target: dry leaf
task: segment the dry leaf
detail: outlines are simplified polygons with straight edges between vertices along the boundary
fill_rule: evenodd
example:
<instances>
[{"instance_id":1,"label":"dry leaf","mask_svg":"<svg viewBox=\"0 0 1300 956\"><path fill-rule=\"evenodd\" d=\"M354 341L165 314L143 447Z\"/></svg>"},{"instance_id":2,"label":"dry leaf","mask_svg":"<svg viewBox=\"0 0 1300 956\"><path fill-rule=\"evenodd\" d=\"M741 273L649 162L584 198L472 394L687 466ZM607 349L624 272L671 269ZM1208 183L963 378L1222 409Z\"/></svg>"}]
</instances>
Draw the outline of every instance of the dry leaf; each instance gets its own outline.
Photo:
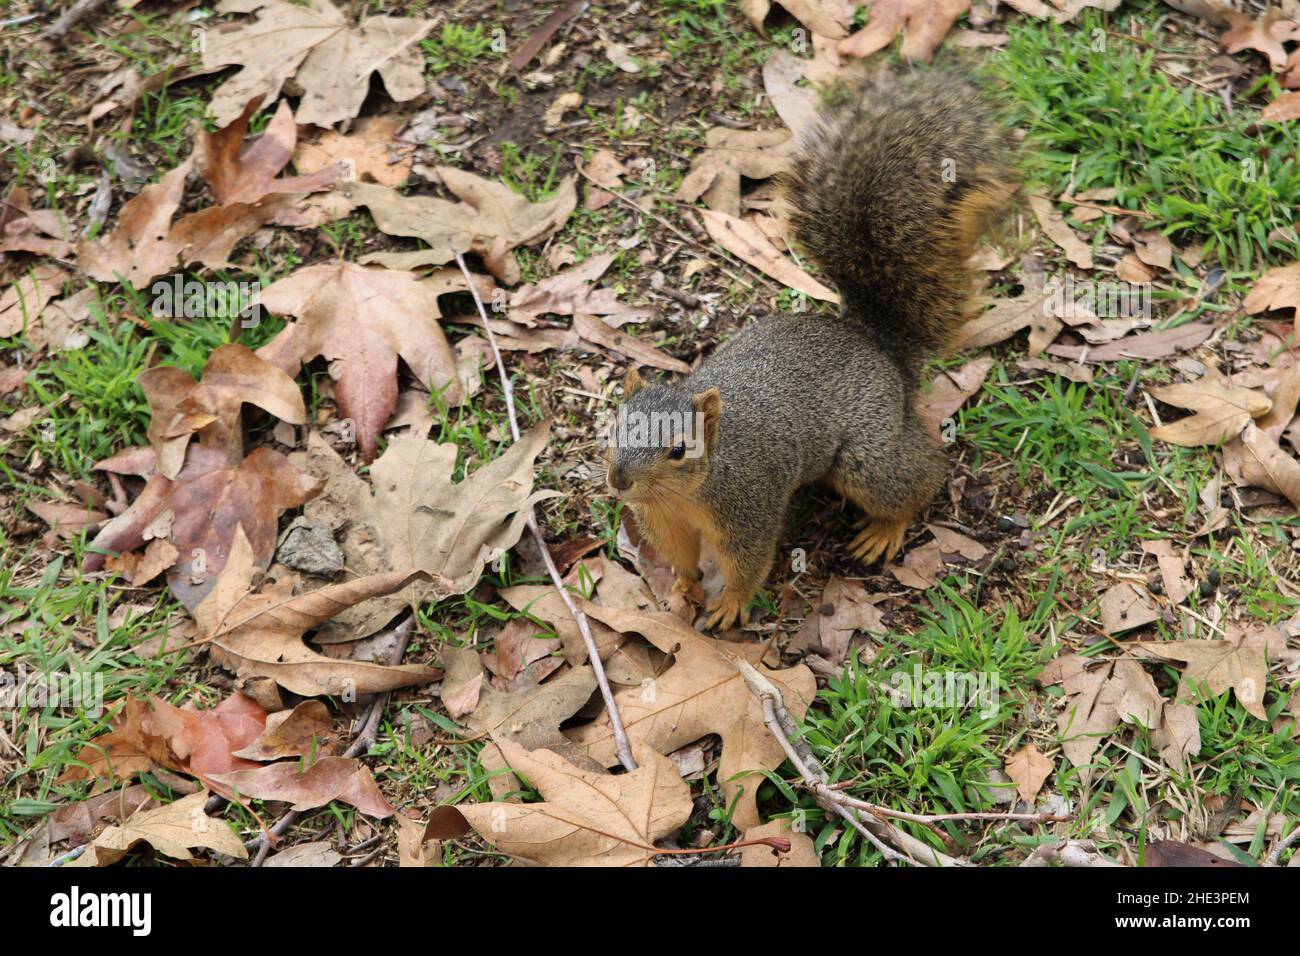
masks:
<instances>
[{"instance_id":1,"label":"dry leaf","mask_svg":"<svg viewBox=\"0 0 1300 956\"><path fill-rule=\"evenodd\" d=\"M1062 345L1051 345L1045 350L1050 354L1077 362L1086 362L1096 364L1124 359L1159 359L1169 357L1177 352L1192 349L1206 341L1215 332L1215 326L1209 323L1190 322L1173 328L1134 335L1096 347L1089 345L1078 347Z\"/></svg>"},{"instance_id":2,"label":"dry leaf","mask_svg":"<svg viewBox=\"0 0 1300 956\"><path fill-rule=\"evenodd\" d=\"M741 830L759 822L755 799L759 780L758 771L775 769L785 759L784 752L767 730L758 698L748 689L734 661L744 659L758 667L764 648L760 645L727 643L706 638L671 614L638 612L588 605L589 615L622 633L639 633L662 651L674 655L675 663L648 685L616 691L615 698L627 733L634 746L647 746L659 752L670 752L711 732L722 736L723 750L717 776L727 805L735 807L733 821ZM765 675L781 688L787 707L797 721L813 698L815 684L810 670L800 665L785 670L765 671ZM570 737L605 767L618 762L607 714L595 722L570 732Z\"/></svg>"},{"instance_id":3,"label":"dry leaf","mask_svg":"<svg viewBox=\"0 0 1300 956\"><path fill-rule=\"evenodd\" d=\"M510 320L526 326L533 326L537 317L543 314L572 315L579 313L613 317L604 321L619 326L624 323L645 321L653 316L653 310L645 307L632 307L619 302L614 288L597 288L594 284L608 269L616 257L615 252L588 257L581 263L542 280L521 286L511 295L507 315Z\"/></svg>"},{"instance_id":4,"label":"dry leaf","mask_svg":"<svg viewBox=\"0 0 1300 956\"><path fill-rule=\"evenodd\" d=\"M869 599L863 584L834 575L828 581L823 592L819 612L820 645L828 651L827 658L835 665L843 663L848 656L852 637L858 632L884 634L888 630L883 626L882 613Z\"/></svg>"},{"instance_id":5,"label":"dry leaf","mask_svg":"<svg viewBox=\"0 0 1300 956\"><path fill-rule=\"evenodd\" d=\"M609 326L599 317L576 312L573 323L574 331L585 341L628 357L636 365L644 365L684 374L690 371L690 365L662 352L636 337Z\"/></svg>"},{"instance_id":6,"label":"dry leaf","mask_svg":"<svg viewBox=\"0 0 1300 956\"><path fill-rule=\"evenodd\" d=\"M207 598L193 611L196 623L218 662L242 676L270 677L285 689L303 696L371 694L430 682L441 676L438 671L419 665L386 666L367 662L329 658L312 650L303 641L304 633L363 601L397 591L423 572L395 572L366 576L294 596L276 588L260 595L249 592L254 568L254 554L240 526L232 543L230 559Z\"/></svg>"},{"instance_id":7,"label":"dry leaf","mask_svg":"<svg viewBox=\"0 0 1300 956\"><path fill-rule=\"evenodd\" d=\"M713 127L705 133L706 148L692 161L691 168L677 190L676 198L689 202L702 198L707 207L735 218L741 215L740 195L741 177L756 180L766 179L788 169L795 141L789 130L737 130L725 127Z\"/></svg>"},{"instance_id":8,"label":"dry leaf","mask_svg":"<svg viewBox=\"0 0 1300 956\"><path fill-rule=\"evenodd\" d=\"M1041 196L1029 196L1029 204L1045 235L1066 253L1067 259L1083 270L1093 269L1092 249L1078 237L1066 223L1063 214L1058 211L1050 200Z\"/></svg>"},{"instance_id":9,"label":"dry leaf","mask_svg":"<svg viewBox=\"0 0 1300 956\"><path fill-rule=\"evenodd\" d=\"M489 734L498 744L509 742L534 750L541 748L552 751L570 763L586 770L602 771L604 766L592 758L560 732L560 724L574 716L591 698L596 689L595 675L588 666L571 669L546 682L521 692L502 692L487 684L482 689L478 706L465 723L476 733Z\"/></svg>"},{"instance_id":10,"label":"dry leaf","mask_svg":"<svg viewBox=\"0 0 1300 956\"><path fill-rule=\"evenodd\" d=\"M1239 440L1224 448L1224 467L1236 484L1263 488L1286 497L1296 509L1300 509L1300 462L1283 450L1275 439L1251 422L1243 431Z\"/></svg>"},{"instance_id":11,"label":"dry leaf","mask_svg":"<svg viewBox=\"0 0 1300 956\"><path fill-rule=\"evenodd\" d=\"M790 819L778 819L759 826L750 828L743 833L742 840L747 841L775 837L790 841L790 851L780 853L774 847L758 845L742 847L740 851L742 867L788 868L797 867L809 868L822 866L812 839L807 833L793 831Z\"/></svg>"},{"instance_id":12,"label":"dry leaf","mask_svg":"<svg viewBox=\"0 0 1300 956\"><path fill-rule=\"evenodd\" d=\"M1160 618L1160 611L1145 590L1127 582L1122 582L1107 589L1100 599L1100 613L1102 628L1109 634L1116 634L1148 624Z\"/></svg>"},{"instance_id":13,"label":"dry leaf","mask_svg":"<svg viewBox=\"0 0 1300 956\"><path fill-rule=\"evenodd\" d=\"M77 538L83 530L96 527L109 519L107 514L87 506L69 502L38 500L27 501L26 507L49 525L52 531L59 539L70 540Z\"/></svg>"},{"instance_id":14,"label":"dry leaf","mask_svg":"<svg viewBox=\"0 0 1300 956\"><path fill-rule=\"evenodd\" d=\"M242 114L230 125L211 134L200 129L195 139L195 161L197 170L220 204L253 203L272 193L309 193L329 188L341 179L343 169L336 167L319 169L310 175L275 179L293 155L297 137L297 129L287 102L282 102L263 132L241 156L241 151L251 118L262 102L259 96L248 103Z\"/></svg>"},{"instance_id":15,"label":"dry leaf","mask_svg":"<svg viewBox=\"0 0 1300 956\"><path fill-rule=\"evenodd\" d=\"M179 263L200 262L211 269L225 268L235 245L287 208L291 198L277 193L254 202L211 207L187 215L173 223L172 218L181 202L185 181L194 161L192 157L163 176L159 183L147 185L119 211L117 228L101 239L80 241L77 247L77 267L100 282L123 281L141 289L152 279L170 271Z\"/></svg>"},{"instance_id":16,"label":"dry leaf","mask_svg":"<svg viewBox=\"0 0 1300 956\"><path fill-rule=\"evenodd\" d=\"M303 174L314 174L340 164L346 171L344 178L349 181L371 181L390 188L400 186L408 179L413 162L412 154L393 162L389 148L394 145L400 122L397 118L389 116L370 116L359 121L347 136L331 130L324 132L316 143L299 145L294 156L295 167Z\"/></svg>"},{"instance_id":17,"label":"dry leaf","mask_svg":"<svg viewBox=\"0 0 1300 956\"><path fill-rule=\"evenodd\" d=\"M836 303L840 301L836 293L819 282L776 250L759 229L750 223L716 210L702 210L701 217L710 236L724 248L760 271L790 288L804 293L818 300Z\"/></svg>"},{"instance_id":18,"label":"dry leaf","mask_svg":"<svg viewBox=\"0 0 1300 956\"><path fill-rule=\"evenodd\" d=\"M0 338L27 335L35 329L41 313L52 298L59 293L66 275L63 269L49 264L40 264L22 274L0 297Z\"/></svg>"},{"instance_id":19,"label":"dry leaf","mask_svg":"<svg viewBox=\"0 0 1300 956\"><path fill-rule=\"evenodd\" d=\"M91 547L109 551L131 551L146 544L149 526L169 509L174 515L171 539L182 558L169 575L169 586L179 601L192 611L212 587L216 576L225 566L237 525L242 525L252 544L258 568L269 568L278 534L278 516L285 510L300 506L320 492L321 483L295 469L283 455L266 446L255 449L242 462L232 465L224 453L198 445L190 447L185 464L173 481L157 473L153 449L135 450L97 464L95 469L124 474L140 474L149 481L129 509L102 526ZM93 571L103 568L104 554L87 553L82 569Z\"/></svg>"},{"instance_id":20,"label":"dry leaf","mask_svg":"<svg viewBox=\"0 0 1300 956\"><path fill-rule=\"evenodd\" d=\"M1286 68L1288 55L1281 41L1294 38L1295 23L1287 19L1277 9L1269 9L1259 21L1244 13L1233 10L1226 10L1221 14L1230 27L1220 36L1219 48L1230 55L1248 49L1262 53L1268 58L1271 70L1277 72Z\"/></svg>"},{"instance_id":21,"label":"dry leaf","mask_svg":"<svg viewBox=\"0 0 1300 956\"><path fill-rule=\"evenodd\" d=\"M69 865L84 866L106 866L118 862L138 843L147 842L162 854L180 860L194 859L189 850L203 848L240 859L246 859L247 854L242 841L224 820L208 818L204 810L209 794L205 791L199 791L172 803L156 808L137 811L121 825L107 828L92 843L85 854Z\"/></svg>"},{"instance_id":22,"label":"dry leaf","mask_svg":"<svg viewBox=\"0 0 1300 956\"><path fill-rule=\"evenodd\" d=\"M931 385L917 400L917 413L925 425L927 431L936 441L940 441L943 423L955 415L965 402L979 392L995 360L989 355L967 363L959 369L941 372L936 376Z\"/></svg>"},{"instance_id":23,"label":"dry leaf","mask_svg":"<svg viewBox=\"0 0 1300 956\"><path fill-rule=\"evenodd\" d=\"M1169 405L1194 410L1197 414L1149 430L1153 439L1187 447L1217 444L1239 434L1248 422L1269 412L1273 403L1261 392L1252 389L1227 387L1217 382L1202 380L1156 387L1149 390L1154 398Z\"/></svg>"},{"instance_id":24,"label":"dry leaf","mask_svg":"<svg viewBox=\"0 0 1300 956\"><path fill-rule=\"evenodd\" d=\"M1015 298L994 301L991 307L962 326L953 348L960 350L980 348L1001 342L1025 328L1030 328L1029 351L1030 356L1038 354L1053 341L1064 325L1054 314L1053 292L1049 291L1033 291L1027 287Z\"/></svg>"},{"instance_id":25,"label":"dry leaf","mask_svg":"<svg viewBox=\"0 0 1300 956\"><path fill-rule=\"evenodd\" d=\"M762 69L764 88L774 108L782 120L796 136L816 120L818 109L818 95L811 87L798 87L796 82L803 77L808 61L799 58L784 50L778 50L767 59Z\"/></svg>"},{"instance_id":26,"label":"dry leaf","mask_svg":"<svg viewBox=\"0 0 1300 956\"><path fill-rule=\"evenodd\" d=\"M488 803L458 807L471 826L500 850L524 861L547 866L649 866L656 854L655 843L677 830L689 817L693 808L689 789L669 759L645 746L635 752L639 769L619 776L583 771L548 750L528 750L508 740L498 744L512 768L542 795L543 803Z\"/></svg>"},{"instance_id":27,"label":"dry leaf","mask_svg":"<svg viewBox=\"0 0 1300 956\"><path fill-rule=\"evenodd\" d=\"M834 15L822 0L775 0L779 5L814 34L835 39L844 37L846 33L844 26ZM741 11L760 33L763 32L763 25L772 5L770 0L741 0L740 5Z\"/></svg>"},{"instance_id":28,"label":"dry leaf","mask_svg":"<svg viewBox=\"0 0 1300 956\"><path fill-rule=\"evenodd\" d=\"M381 794L369 768L353 757L327 756L319 759L304 770L301 760L282 761L251 769L245 769L214 775L216 780L244 798L283 801L290 803L295 811L304 811L320 807L337 800L357 808L363 814L382 819L392 815L394 810Z\"/></svg>"},{"instance_id":29,"label":"dry leaf","mask_svg":"<svg viewBox=\"0 0 1300 956\"><path fill-rule=\"evenodd\" d=\"M259 96L268 104L276 101L286 81L293 78L304 92L295 116L297 123L328 127L357 115L370 88L371 73L378 72L390 97L399 103L424 94L424 58L418 43L434 25L432 20L379 16L361 16L356 26L327 0L309 0L302 4L278 0L223 0L216 7L218 13L256 13L256 20L237 22L231 29L209 30L201 52L203 67L210 72L229 66L243 67L213 92L209 107L218 128L234 123L250 100Z\"/></svg>"},{"instance_id":30,"label":"dry leaf","mask_svg":"<svg viewBox=\"0 0 1300 956\"><path fill-rule=\"evenodd\" d=\"M449 404L457 405L462 397L457 365L438 321L437 291L414 273L375 268L340 261L302 268L261 292L262 305L276 315L292 315L297 318L257 354L295 376L303 363L319 356L327 360L342 418L351 420L364 462L372 461L377 451L378 439L397 405L397 360L399 356L427 391L438 391Z\"/></svg>"},{"instance_id":31,"label":"dry leaf","mask_svg":"<svg viewBox=\"0 0 1300 956\"><path fill-rule=\"evenodd\" d=\"M1247 314L1256 314L1268 310L1293 309L1293 317L1297 324L1297 331L1300 331L1300 261L1287 266L1269 268L1255 284L1244 299L1243 306Z\"/></svg>"},{"instance_id":32,"label":"dry leaf","mask_svg":"<svg viewBox=\"0 0 1300 956\"><path fill-rule=\"evenodd\" d=\"M1191 591L1194 584L1185 572L1185 558L1175 553L1173 543L1167 540L1143 541L1141 545L1143 551L1156 557L1162 580L1164 591L1173 606L1179 606Z\"/></svg>"},{"instance_id":33,"label":"dry leaf","mask_svg":"<svg viewBox=\"0 0 1300 956\"><path fill-rule=\"evenodd\" d=\"M340 542L350 570L359 575L420 569L432 576L338 617L340 624L362 635L380 630L406 606L467 591L477 583L486 562L516 545L532 505L559 492L534 491L533 463L548 439L549 421L529 430L496 459L485 463L457 484L452 479L458 452L455 443L437 444L409 432L395 436L371 469L374 491L315 432L308 437L306 453L296 453L292 459L312 474L329 479L324 494L303 511L307 520L341 531Z\"/></svg>"},{"instance_id":34,"label":"dry leaf","mask_svg":"<svg viewBox=\"0 0 1300 956\"><path fill-rule=\"evenodd\" d=\"M905 33L899 53L903 59L930 62L936 50L961 15L970 9L972 0L877 0L871 6L867 26L841 42L839 48L840 54L858 57L866 57L889 46L898 33Z\"/></svg>"},{"instance_id":35,"label":"dry leaf","mask_svg":"<svg viewBox=\"0 0 1300 956\"><path fill-rule=\"evenodd\" d=\"M437 167L436 171L446 188L462 202L456 203L430 196L405 196L378 184L352 183L347 191L355 202L368 208L379 229L393 236L420 238L431 248L410 253L374 253L362 258L362 263L376 263L401 270L451 262L457 254L471 252L482 257L492 275L509 286L519 282L521 269L510 250L518 246L534 246L562 228L576 207L577 195L572 176L562 179L553 198L534 204L502 183L486 179L452 167Z\"/></svg>"},{"instance_id":36,"label":"dry leaf","mask_svg":"<svg viewBox=\"0 0 1300 956\"><path fill-rule=\"evenodd\" d=\"M1262 720L1268 719L1262 701L1267 682L1268 660L1268 641L1266 631L1238 632L1233 640L1193 640L1136 642L1130 646L1135 653L1154 658L1183 661L1187 664L1179 690L1179 700L1196 701L1194 688L1204 682L1212 696L1232 689L1239 703L1252 715Z\"/></svg>"},{"instance_id":37,"label":"dry leaf","mask_svg":"<svg viewBox=\"0 0 1300 956\"><path fill-rule=\"evenodd\" d=\"M1054 769L1052 761L1044 755L1032 743L1024 746L1005 762L1004 769L1009 778L1017 784L1017 789L1021 799L1032 804L1036 798L1043 784Z\"/></svg>"},{"instance_id":38,"label":"dry leaf","mask_svg":"<svg viewBox=\"0 0 1300 956\"><path fill-rule=\"evenodd\" d=\"M291 424L305 424L306 412L298 385L284 371L256 356L248 347L236 343L220 346L212 352L197 383L182 369L160 365L142 372L136 379L151 407L152 415L148 436L157 454L158 472L166 478L175 478L182 468L190 438L197 433L205 446L224 452L234 463L243 457L243 439L240 412L244 403L252 404Z\"/></svg>"},{"instance_id":39,"label":"dry leaf","mask_svg":"<svg viewBox=\"0 0 1300 956\"><path fill-rule=\"evenodd\" d=\"M1285 122L1296 119L1300 119L1300 93L1290 92L1281 94L1260 111L1259 122Z\"/></svg>"},{"instance_id":40,"label":"dry leaf","mask_svg":"<svg viewBox=\"0 0 1300 956\"><path fill-rule=\"evenodd\" d=\"M54 209L31 209L27 191L20 187L13 187L0 208L0 223L4 224L0 236L0 252L28 252L36 255L57 258L69 258L73 255L72 231L63 216Z\"/></svg>"}]
</instances>

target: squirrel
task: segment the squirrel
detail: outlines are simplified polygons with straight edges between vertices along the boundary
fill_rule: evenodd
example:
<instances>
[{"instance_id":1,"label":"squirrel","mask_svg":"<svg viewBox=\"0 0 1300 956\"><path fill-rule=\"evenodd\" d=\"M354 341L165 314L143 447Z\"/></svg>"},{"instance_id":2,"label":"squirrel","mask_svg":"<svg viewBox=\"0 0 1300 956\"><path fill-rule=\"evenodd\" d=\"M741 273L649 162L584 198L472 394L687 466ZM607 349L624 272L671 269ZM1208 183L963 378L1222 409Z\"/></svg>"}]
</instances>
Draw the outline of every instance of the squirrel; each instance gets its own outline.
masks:
<instances>
[{"instance_id":1,"label":"squirrel","mask_svg":"<svg viewBox=\"0 0 1300 956\"><path fill-rule=\"evenodd\" d=\"M630 506L645 537L671 562L676 576L675 593L685 597L698 579L701 539L716 551L726 586L708 608L707 630L748 624L748 605L769 574L792 497L800 487L822 480L864 512L848 552L865 563L890 558L901 548L906 530L945 482L946 460L919 420L914 403L924 363L950 345L964 321L973 314L974 277L967 262L980 235L998 216L1016 190L1010 171L1010 140L992 105L970 84L942 71L870 78L822 113L800 142L790 169L778 181L796 237L840 293L839 315L776 315L750 324L682 379L671 384L645 382L633 366L627 373L617 426L606 448L606 479L611 491Z\"/></svg>"}]
</instances>

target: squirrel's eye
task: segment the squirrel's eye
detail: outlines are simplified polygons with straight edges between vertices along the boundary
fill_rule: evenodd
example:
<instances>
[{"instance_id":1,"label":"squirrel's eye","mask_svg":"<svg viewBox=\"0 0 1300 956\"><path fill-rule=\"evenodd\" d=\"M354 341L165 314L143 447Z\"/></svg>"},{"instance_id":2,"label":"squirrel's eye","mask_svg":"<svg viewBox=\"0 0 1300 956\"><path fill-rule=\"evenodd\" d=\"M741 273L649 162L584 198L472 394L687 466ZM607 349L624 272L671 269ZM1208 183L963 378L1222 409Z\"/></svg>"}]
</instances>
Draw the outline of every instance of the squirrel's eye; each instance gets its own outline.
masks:
<instances>
[{"instance_id":1,"label":"squirrel's eye","mask_svg":"<svg viewBox=\"0 0 1300 956\"><path fill-rule=\"evenodd\" d=\"M668 457L673 460L680 460L684 458L685 452L685 444L682 442L673 447L668 453Z\"/></svg>"}]
</instances>

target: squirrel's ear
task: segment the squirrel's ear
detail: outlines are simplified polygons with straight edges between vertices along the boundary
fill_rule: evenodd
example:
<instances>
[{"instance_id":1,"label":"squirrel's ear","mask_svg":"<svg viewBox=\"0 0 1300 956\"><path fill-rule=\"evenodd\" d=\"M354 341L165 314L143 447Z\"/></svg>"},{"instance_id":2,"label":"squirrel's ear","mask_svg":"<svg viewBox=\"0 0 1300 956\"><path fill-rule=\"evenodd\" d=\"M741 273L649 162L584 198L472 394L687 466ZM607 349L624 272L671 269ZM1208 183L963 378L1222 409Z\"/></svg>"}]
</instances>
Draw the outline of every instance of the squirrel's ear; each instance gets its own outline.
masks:
<instances>
[{"instance_id":1,"label":"squirrel's ear","mask_svg":"<svg viewBox=\"0 0 1300 956\"><path fill-rule=\"evenodd\" d=\"M715 386L692 396L692 404L696 411L702 414L705 440L708 446L712 447L716 435L718 423L723 410L723 404L719 389Z\"/></svg>"},{"instance_id":2,"label":"squirrel's ear","mask_svg":"<svg viewBox=\"0 0 1300 956\"><path fill-rule=\"evenodd\" d=\"M635 366L629 368L624 380L624 399L630 398L644 387L645 381L640 375Z\"/></svg>"}]
</instances>

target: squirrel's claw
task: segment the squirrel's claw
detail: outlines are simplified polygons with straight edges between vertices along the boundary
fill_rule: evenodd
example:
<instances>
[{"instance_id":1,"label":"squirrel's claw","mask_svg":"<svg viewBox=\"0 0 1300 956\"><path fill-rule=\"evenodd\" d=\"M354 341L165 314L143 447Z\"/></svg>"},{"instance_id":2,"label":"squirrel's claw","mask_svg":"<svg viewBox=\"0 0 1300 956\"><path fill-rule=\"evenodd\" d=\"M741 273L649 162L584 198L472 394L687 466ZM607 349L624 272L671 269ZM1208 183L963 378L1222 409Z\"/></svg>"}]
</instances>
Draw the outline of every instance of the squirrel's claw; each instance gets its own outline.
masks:
<instances>
[{"instance_id":1,"label":"squirrel's claw","mask_svg":"<svg viewBox=\"0 0 1300 956\"><path fill-rule=\"evenodd\" d=\"M864 528L852 541L849 546L850 555L870 565L878 559L889 559L901 549L908 524L906 520L892 520L870 519Z\"/></svg>"},{"instance_id":2,"label":"squirrel's claw","mask_svg":"<svg viewBox=\"0 0 1300 956\"><path fill-rule=\"evenodd\" d=\"M749 617L747 607L748 601L737 597L730 589L725 589L710 603L708 609L712 614L705 623L705 630L727 630L734 627L738 619L741 627L748 625Z\"/></svg>"}]
</instances>

